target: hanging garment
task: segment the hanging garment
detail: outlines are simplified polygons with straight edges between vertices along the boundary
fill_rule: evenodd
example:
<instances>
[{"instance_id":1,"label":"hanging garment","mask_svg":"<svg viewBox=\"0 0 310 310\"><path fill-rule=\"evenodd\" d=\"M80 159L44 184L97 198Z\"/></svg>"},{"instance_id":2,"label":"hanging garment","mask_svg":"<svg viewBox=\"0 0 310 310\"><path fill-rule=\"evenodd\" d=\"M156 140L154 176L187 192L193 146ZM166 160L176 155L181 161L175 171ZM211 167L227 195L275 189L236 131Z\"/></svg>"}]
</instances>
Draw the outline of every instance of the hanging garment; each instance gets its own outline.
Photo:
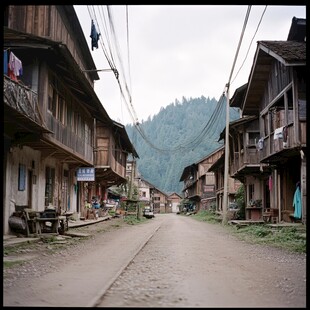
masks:
<instances>
[{"instance_id":1,"label":"hanging garment","mask_svg":"<svg viewBox=\"0 0 310 310\"><path fill-rule=\"evenodd\" d=\"M274 140L279 139L283 139L283 132L284 126L278 128L276 128L274 132Z\"/></svg>"},{"instance_id":2,"label":"hanging garment","mask_svg":"<svg viewBox=\"0 0 310 310\"><path fill-rule=\"evenodd\" d=\"M4 72L3 73L7 75L8 73L8 50L4 50L4 64L3 62L4 67L2 68L4 68Z\"/></svg>"},{"instance_id":3,"label":"hanging garment","mask_svg":"<svg viewBox=\"0 0 310 310\"><path fill-rule=\"evenodd\" d=\"M91 28L91 32L90 36L92 40L91 41L91 45L92 51L94 47L98 49L98 42L100 35L100 33L98 33L94 24L93 19L92 21Z\"/></svg>"},{"instance_id":4,"label":"hanging garment","mask_svg":"<svg viewBox=\"0 0 310 310\"><path fill-rule=\"evenodd\" d=\"M298 219L302 218L301 217L302 210L301 197L301 192L299 184L298 186L297 184L293 200L293 206L295 210L294 211L294 217Z\"/></svg>"},{"instance_id":5,"label":"hanging garment","mask_svg":"<svg viewBox=\"0 0 310 310\"><path fill-rule=\"evenodd\" d=\"M8 71L10 78L14 79L12 80L17 80L17 77L21 75L22 75L22 64L21 60L16 57L13 52L10 52L9 58L8 69L9 69Z\"/></svg>"},{"instance_id":6,"label":"hanging garment","mask_svg":"<svg viewBox=\"0 0 310 310\"><path fill-rule=\"evenodd\" d=\"M264 138L260 138L258 141L257 145L257 149L259 150L263 150L264 142Z\"/></svg>"}]
</instances>

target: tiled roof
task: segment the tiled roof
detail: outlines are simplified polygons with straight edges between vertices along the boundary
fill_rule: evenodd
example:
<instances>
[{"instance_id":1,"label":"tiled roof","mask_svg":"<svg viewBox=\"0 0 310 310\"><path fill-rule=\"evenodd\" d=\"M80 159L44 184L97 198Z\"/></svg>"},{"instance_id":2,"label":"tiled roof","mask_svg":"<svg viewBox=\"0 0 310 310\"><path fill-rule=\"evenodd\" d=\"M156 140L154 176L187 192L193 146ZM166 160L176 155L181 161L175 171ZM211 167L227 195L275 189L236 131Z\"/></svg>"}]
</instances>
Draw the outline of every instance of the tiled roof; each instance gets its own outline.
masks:
<instances>
[{"instance_id":1,"label":"tiled roof","mask_svg":"<svg viewBox=\"0 0 310 310\"><path fill-rule=\"evenodd\" d=\"M306 42L288 41L259 41L262 45L271 50L276 54L283 58L286 62L291 63L295 62L304 61L306 60Z\"/></svg>"}]
</instances>

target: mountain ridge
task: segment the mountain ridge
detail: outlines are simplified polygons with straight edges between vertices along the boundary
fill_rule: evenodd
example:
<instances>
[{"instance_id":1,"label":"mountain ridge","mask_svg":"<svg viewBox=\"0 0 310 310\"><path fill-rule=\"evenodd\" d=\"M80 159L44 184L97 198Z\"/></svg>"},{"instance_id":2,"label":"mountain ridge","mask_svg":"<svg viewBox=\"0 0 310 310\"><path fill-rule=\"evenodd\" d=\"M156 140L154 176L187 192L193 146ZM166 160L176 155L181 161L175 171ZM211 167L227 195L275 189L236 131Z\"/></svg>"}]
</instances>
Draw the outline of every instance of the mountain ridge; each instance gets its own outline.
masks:
<instances>
[{"instance_id":1,"label":"mountain ridge","mask_svg":"<svg viewBox=\"0 0 310 310\"><path fill-rule=\"evenodd\" d=\"M218 101L214 98L202 96L198 98L188 98L183 97L181 102L175 98L175 102L161 108L159 112L138 125L126 125L126 130L139 156L137 160L137 168L142 177L160 190L167 194L175 192L182 196L183 183L180 182L180 178L185 167L194 163L207 156L215 150L223 145L223 141L218 141L221 131L226 127L226 97L222 96ZM230 121L239 118L239 110L235 108L230 108Z\"/></svg>"}]
</instances>

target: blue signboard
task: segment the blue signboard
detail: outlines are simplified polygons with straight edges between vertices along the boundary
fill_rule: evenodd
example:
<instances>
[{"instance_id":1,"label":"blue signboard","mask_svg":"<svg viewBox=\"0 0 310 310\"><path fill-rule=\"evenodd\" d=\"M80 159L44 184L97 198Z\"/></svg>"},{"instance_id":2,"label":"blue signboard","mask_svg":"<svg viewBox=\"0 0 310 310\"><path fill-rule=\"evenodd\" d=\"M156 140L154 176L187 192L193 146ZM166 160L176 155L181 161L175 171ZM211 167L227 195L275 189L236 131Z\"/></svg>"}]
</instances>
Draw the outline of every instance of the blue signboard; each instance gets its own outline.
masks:
<instances>
[{"instance_id":1,"label":"blue signboard","mask_svg":"<svg viewBox=\"0 0 310 310\"><path fill-rule=\"evenodd\" d=\"M95 181L95 168L91 167L80 167L82 168L78 168L77 173L77 181Z\"/></svg>"}]
</instances>

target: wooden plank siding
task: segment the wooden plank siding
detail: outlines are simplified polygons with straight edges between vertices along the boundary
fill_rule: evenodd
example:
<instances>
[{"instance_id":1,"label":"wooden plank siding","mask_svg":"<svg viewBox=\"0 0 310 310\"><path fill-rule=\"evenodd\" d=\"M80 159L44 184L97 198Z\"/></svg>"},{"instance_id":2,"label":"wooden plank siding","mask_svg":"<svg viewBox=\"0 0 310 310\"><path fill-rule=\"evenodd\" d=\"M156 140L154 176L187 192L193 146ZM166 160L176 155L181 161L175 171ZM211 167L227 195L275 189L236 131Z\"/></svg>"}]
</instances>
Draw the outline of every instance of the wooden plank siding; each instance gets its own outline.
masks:
<instances>
[{"instance_id":1,"label":"wooden plank siding","mask_svg":"<svg viewBox=\"0 0 310 310\"><path fill-rule=\"evenodd\" d=\"M45 138L53 141L54 143L63 148L66 146L71 149L70 152L72 151L79 154L83 156L84 160L91 162L93 161L93 148L91 144L85 142L85 137L78 136L75 132L68 130L68 127L64 125L58 120L53 117L50 113L47 113L48 124L48 128L54 132L53 138L49 136Z\"/></svg>"},{"instance_id":2,"label":"wooden plank siding","mask_svg":"<svg viewBox=\"0 0 310 310\"><path fill-rule=\"evenodd\" d=\"M94 165L97 166L108 166L112 167L113 163L112 162L112 150L111 145L112 147L110 129L107 127L101 124L97 123L96 128L96 135L95 152Z\"/></svg>"},{"instance_id":3,"label":"wooden plank siding","mask_svg":"<svg viewBox=\"0 0 310 310\"><path fill-rule=\"evenodd\" d=\"M74 58L81 70L89 69L83 60L82 54L79 47L81 45L73 38L77 35L71 31L72 26L66 18L65 14L61 14L61 6L49 5L25 5L27 6L20 5L14 6L10 6L10 15L15 17L13 19L9 18L9 22L8 27L16 30L43 37L65 44ZM86 73L85 75L89 82L93 86L93 82Z\"/></svg>"},{"instance_id":4,"label":"wooden plank siding","mask_svg":"<svg viewBox=\"0 0 310 310\"><path fill-rule=\"evenodd\" d=\"M122 150L120 145L116 141L113 135L111 128L106 126L102 124L97 123L96 130L96 137L95 158L94 163L95 167L102 167L106 166L111 168L114 172L121 176L125 178L126 174L126 161L127 157L126 152Z\"/></svg>"}]
</instances>

